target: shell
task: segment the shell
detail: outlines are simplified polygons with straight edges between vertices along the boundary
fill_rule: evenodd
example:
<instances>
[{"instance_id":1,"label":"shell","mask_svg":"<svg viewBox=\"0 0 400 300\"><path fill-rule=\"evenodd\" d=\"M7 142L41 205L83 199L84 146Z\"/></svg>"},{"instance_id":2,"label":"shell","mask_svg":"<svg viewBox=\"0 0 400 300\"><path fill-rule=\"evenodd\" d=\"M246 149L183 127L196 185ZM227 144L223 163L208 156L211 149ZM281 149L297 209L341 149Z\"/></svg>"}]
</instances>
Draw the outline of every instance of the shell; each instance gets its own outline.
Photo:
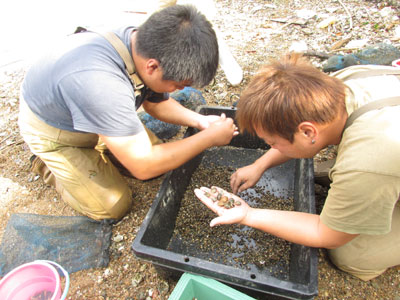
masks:
<instances>
[{"instance_id":1,"label":"shell","mask_svg":"<svg viewBox=\"0 0 400 300\"><path fill-rule=\"evenodd\" d=\"M225 196L221 196L220 201L223 201L224 203L228 203L228 197Z\"/></svg>"},{"instance_id":2,"label":"shell","mask_svg":"<svg viewBox=\"0 0 400 300\"><path fill-rule=\"evenodd\" d=\"M218 200L218 204L217 202L218 206L222 206L221 207L225 205L225 202L224 202L220 200L219 202Z\"/></svg>"}]
</instances>

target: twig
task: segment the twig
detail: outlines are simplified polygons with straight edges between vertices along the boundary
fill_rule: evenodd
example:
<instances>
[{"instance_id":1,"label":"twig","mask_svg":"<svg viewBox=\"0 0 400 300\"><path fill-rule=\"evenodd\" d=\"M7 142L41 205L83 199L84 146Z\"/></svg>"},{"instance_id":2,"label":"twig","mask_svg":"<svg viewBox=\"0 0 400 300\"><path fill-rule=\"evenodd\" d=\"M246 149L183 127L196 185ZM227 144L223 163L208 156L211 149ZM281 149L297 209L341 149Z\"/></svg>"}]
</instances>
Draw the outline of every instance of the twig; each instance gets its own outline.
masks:
<instances>
[{"instance_id":1,"label":"twig","mask_svg":"<svg viewBox=\"0 0 400 300\"><path fill-rule=\"evenodd\" d=\"M0 141L0 145L1 144L11 137L11 135L8 135L8 136L4 138L4 139Z\"/></svg>"},{"instance_id":2,"label":"twig","mask_svg":"<svg viewBox=\"0 0 400 300\"><path fill-rule=\"evenodd\" d=\"M345 6L341 0L337 0L343 7L349 17L350 29L352 29L353 28L352 17L349 11L346 6Z\"/></svg>"},{"instance_id":3,"label":"twig","mask_svg":"<svg viewBox=\"0 0 400 300\"><path fill-rule=\"evenodd\" d=\"M354 51L359 50L361 49L357 47L354 47L350 48L341 48L333 50L331 51L335 53L338 52L345 51L343 52Z\"/></svg>"},{"instance_id":4,"label":"twig","mask_svg":"<svg viewBox=\"0 0 400 300\"><path fill-rule=\"evenodd\" d=\"M302 26L306 24L307 22L307 20L302 20L301 18L293 19L295 18L291 18L289 19L269 19L269 21L277 22L280 23L284 23L284 25L280 26L281 27L275 29L274 32L278 32L287 27L291 25L298 25Z\"/></svg>"},{"instance_id":5,"label":"twig","mask_svg":"<svg viewBox=\"0 0 400 300\"><path fill-rule=\"evenodd\" d=\"M12 142L3 146L0 148L0 152L1 152L8 147L12 145L18 145L23 143L24 141L25 140L21 139L20 140Z\"/></svg>"},{"instance_id":6,"label":"twig","mask_svg":"<svg viewBox=\"0 0 400 300\"><path fill-rule=\"evenodd\" d=\"M321 59L327 59L331 57L332 56L334 55L328 53L315 51L307 51L302 54L305 56L312 56L317 57Z\"/></svg>"},{"instance_id":7,"label":"twig","mask_svg":"<svg viewBox=\"0 0 400 300\"><path fill-rule=\"evenodd\" d=\"M348 35L348 36L341 40L336 42L331 46L330 50L332 51L340 48L352 39L351 35Z\"/></svg>"},{"instance_id":8,"label":"twig","mask_svg":"<svg viewBox=\"0 0 400 300\"><path fill-rule=\"evenodd\" d=\"M346 52L359 50L361 49L357 47L354 47L350 48L341 48L330 51L334 53L343 51ZM400 43L396 44L393 44L391 45L397 48L400 48Z\"/></svg>"},{"instance_id":9,"label":"twig","mask_svg":"<svg viewBox=\"0 0 400 300\"><path fill-rule=\"evenodd\" d=\"M149 14L145 11L124 11L125 13L140 14Z\"/></svg>"}]
</instances>

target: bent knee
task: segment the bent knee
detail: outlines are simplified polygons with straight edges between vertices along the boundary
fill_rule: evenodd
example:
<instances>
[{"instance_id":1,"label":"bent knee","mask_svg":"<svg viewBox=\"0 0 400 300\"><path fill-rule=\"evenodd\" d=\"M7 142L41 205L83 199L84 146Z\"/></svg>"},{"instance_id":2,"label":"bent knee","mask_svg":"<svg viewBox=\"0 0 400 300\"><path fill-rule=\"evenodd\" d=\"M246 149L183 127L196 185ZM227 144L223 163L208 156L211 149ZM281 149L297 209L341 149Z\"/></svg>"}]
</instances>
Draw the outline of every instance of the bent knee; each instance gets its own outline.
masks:
<instances>
[{"instance_id":1,"label":"bent knee","mask_svg":"<svg viewBox=\"0 0 400 300\"><path fill-rule=\"evenodd\" d=\"M131 192L128 188L125 193L124 193L115 201L113 201L113 204L105 208L107 218L118 220L123 218L131 209L132 205L132 196Z\"/></svg>"},{"instance_id":2,"label":"bent knee","mask_svg":"<svg viewBox=\"0 0 400 300\"><path fill-rule=\"evenodd\" d=\"M112 219L117 221L123 218L130 211L132 204L132 195L130 189L126 189L123 193L115 193L112 195L108 195L100 199L92 199L91 203L88 203L87 198L84 204L78 202L78 205L72 205L71 201L69 204L74 208L85 215L95 220Z\"/></svg>"},{"instance_id":3,"label":"bent knee","mask_svg":"<svg viewBox=\"0 0 400 300\"><path fill-rule=\"evenodd\" d=\"M337 249L328 250L328 252L331 262L339 269L364 281L370 280L380 275L385 272L387 268L382 268L382 266L375 266L370 262L366 260L360 260L358 256L353 256L347 251L342 251Z\"/></svg>"}]
</instances>

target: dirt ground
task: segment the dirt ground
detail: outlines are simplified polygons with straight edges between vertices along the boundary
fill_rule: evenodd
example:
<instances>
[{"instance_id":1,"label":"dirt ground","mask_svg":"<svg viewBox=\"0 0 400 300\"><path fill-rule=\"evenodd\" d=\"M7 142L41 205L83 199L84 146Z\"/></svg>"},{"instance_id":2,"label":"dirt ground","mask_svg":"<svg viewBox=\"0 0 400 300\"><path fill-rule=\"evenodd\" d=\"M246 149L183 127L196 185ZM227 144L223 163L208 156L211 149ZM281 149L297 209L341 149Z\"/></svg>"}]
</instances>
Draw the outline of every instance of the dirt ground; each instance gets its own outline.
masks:
<instances>
[{"instance_id":1,"label":"dirt ground","mask_svg":"<svg viewBox=\"0 0 400 300\"><path fill-rule=\"evenodd\" d=\"M201 90L209 105L231 106L237 99L253 74L270 59L279 57L283 53L300 47L309 54L320 52L333 54L357 51L357 47L385 41L397 45L400 38L398 1L336 0L319 1L277 0L216 0L217 13L212 23L222 32L226 41L244 72L244 81L238 86L234 87L229 84L224 76L223 72L219 70L214 83ZM176 280L166 279L159 275L151 264L136 258L131 249L132 242L165 176L156 179L143 182L133 179L128 179L133 191L134 203L133 209L121 222L114 226L111 246L109 251L110 262L107 268L89 269L70 274L71 282L67 299L132 299L167 299L175 286ZM13 213L30 213L60 216L72 216L79 215L63 202L52 187L46 186L41 179L28 171L31 152L20 137L17 124L19 87L28 65L17 65L0 73L0 238L2 238L9 218ZM318 283L319 294L315 299L393 299L400 300L400 268L392 268L379 277L368 282L363 282L336 269L327 259L325 251L319 250ZM317 212L321 209L327 190L316 184ZM332 155L332 149L322 151L315 160L323 160ZM310 58L317 67L321 67L324 60L317 56L310 54ZM325 28L319 23L330 18L331 20Z\"/></svg>"}]
</instances>

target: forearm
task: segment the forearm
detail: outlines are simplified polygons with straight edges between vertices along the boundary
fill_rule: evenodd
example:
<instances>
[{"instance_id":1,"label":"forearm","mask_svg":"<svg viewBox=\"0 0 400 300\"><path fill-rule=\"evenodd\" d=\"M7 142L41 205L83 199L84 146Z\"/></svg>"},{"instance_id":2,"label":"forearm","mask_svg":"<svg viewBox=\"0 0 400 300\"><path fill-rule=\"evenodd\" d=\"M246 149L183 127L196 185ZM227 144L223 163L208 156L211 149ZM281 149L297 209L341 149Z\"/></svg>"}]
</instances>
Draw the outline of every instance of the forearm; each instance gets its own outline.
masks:
<instances>
[{"instance_id":1,"label":"forearm","mask_svg":"<svg viewBox=\"0 0 400 300\"><path fill-rule=\"evenodd\" d=\"M279 165L291 159L291 158L284 155L279 151L275 149L270 149L262 156L253 163L255 165L259 168L263 170L263 172L268 169L275 166Z\"/></svg>"},{"instance_id":2,"label":"forearm","mask_svg":"<svg viewBox=\"0 0 400 300\"><path fill-rule=\"evenodd\" d=\"M144 109L152 116L164 122L179 125L193 127L197 128L200 115L197 113L184 107L175 100L171 98L167 100L159 103L153 103L146 101L143 104Z\"/></svg>"},{"instance_id":3,"label":"forearm","mask_svg":"<svg viewBox=\"0 0 400 300\"><path fill-rule=\"evenodd\" d=\"M175 169L196 156L208 148L212 146L211 139L208 138L208 132L202 131L194 135L181 140L151 146L151 151L139 159L141 164L135 163L139 160L137 156L135 160L127 159L125 165L132 174L139 179L144 180L156 177L169 171Z\"/></svg>"},{"instance_id":4,"label":"forearm","mask_svg":"<svg viewBox=\"0 0 400 300\"><path fill-rule=\"evenodd\" d=\"M232 119L221 116L218 121L213 122L209 127L189 137L177 141L156 145L152 144L145 130L133 136L111 137L99 135L106 144L109 149L115 156L136 178L144 180L157 176L176 168L210 147L226 145L230 142L233 136L237 134L236 127L233 123Z\"/></svg>"},{"instance_id":5,"label":"forearm","mask_svg":"<svg viewBox=\"0 0 400 300\"><path fill-rule=\"evenodd\" d=\"M291 242L312 247L329 247L324 241L321 235L320 224L320 220L318 215L292 211L286 211L250 208L246 217L242 220L241 224L255 228Z\"/></svg>"}]
</instances>

